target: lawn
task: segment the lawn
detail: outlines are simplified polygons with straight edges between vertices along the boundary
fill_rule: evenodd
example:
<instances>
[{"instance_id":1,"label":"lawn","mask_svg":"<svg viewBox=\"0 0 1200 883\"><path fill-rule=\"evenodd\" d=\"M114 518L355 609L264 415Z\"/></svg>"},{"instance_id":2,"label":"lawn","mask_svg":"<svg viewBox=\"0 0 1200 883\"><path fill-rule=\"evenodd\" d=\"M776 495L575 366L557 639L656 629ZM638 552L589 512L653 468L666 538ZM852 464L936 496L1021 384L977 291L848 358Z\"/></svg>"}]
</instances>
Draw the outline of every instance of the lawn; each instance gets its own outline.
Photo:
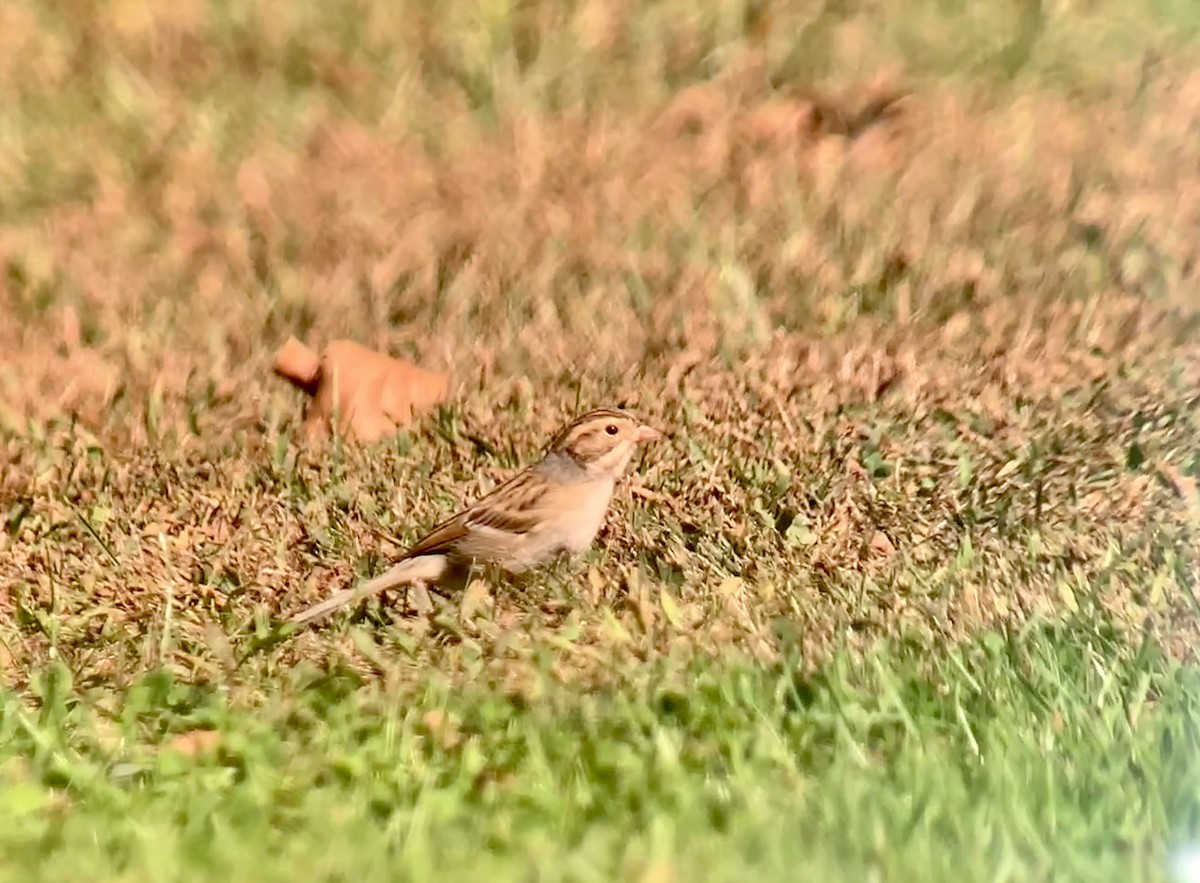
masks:
<instances>
[{"instance_id":1,"label":"lawn","mask_svg":"<svg viewBox=\"0 0 1200 883\"><path fill-rule=\"evenodd\" d=\"M620 687L589 692L563 686L552 673L553 653L544 653L529 693L517 694L486 677L461 684L435 672L401 683L303 667L279 675L256 702L154 673L115 698L108 689L79 689L63 666L48 667L33 687L37 710L12 697L4 706L4 828L0 835L10 879L389 879L396 878L600 880L773 879L1155 880L1198 823L1200 677L1144 646L1131 651L1109 630L1074 622L997 634L934 652L911 641L852 657L840 653L811 675L798 675L793 658L769 667L663 657L634 671L619 667Z\"/></svg>"},{"instance_id":2,"label":"lawn","mask_svg":"<svg viewBox=\"0 0 1200 883\"><path fill-rule=\"evenodd\" d=\"M1200 838L1200 557L1200 213L1198 12L1185 2L1077 3L522 2L493 4L13 0L0 7L0 878L97 880L490 878L532 880L1195 880ZM292 633L278 623L324 596L377 571L427 528L529 462L564 421L587 407L625 405L667 434L638 458L593 549L518 586L488 580L417 615L377 602ZM451 376L450 400L379 442L314 441L303 430L301 394L271 373L273 353L292 335L316 347L344 337Z\"/></svg>"}]
</instances>

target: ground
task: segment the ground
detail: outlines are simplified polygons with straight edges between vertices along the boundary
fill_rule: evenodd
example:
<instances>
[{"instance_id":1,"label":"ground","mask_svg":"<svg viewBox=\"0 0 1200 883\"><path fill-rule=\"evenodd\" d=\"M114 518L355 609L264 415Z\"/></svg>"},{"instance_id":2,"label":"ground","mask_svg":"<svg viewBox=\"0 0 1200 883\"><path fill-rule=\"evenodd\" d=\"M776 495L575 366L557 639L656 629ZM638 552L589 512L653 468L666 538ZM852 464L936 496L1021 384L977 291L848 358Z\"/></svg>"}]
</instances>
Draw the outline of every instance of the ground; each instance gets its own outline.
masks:
<instances>
[{"instance_id":1,"label":"ground","mask_svg":"<svg viewBox=\"0 0 1200 883\"><path fill-rule=\"evenodd\" d=\"M1196 668L1200 341L1200 76L1196 12L1186 3L869 4L621 2L434 4L15 0L0 7L0 371L0 808L12 820L0 832L12 879L388 878L609 879L1168 879L1200 831L1200 669ZM421 617L378 603L291 635L277 626L286 615L381 568L421 532L534 458L555 429L579 410L625 405L667 434L636 461L593 551L520 586L487 583ZM452 376L451 401L383 441L312 443L302 430L302 395L271 374L272 353L291 335L317 346L344 337Z\"/></svg>"}]
</instances>

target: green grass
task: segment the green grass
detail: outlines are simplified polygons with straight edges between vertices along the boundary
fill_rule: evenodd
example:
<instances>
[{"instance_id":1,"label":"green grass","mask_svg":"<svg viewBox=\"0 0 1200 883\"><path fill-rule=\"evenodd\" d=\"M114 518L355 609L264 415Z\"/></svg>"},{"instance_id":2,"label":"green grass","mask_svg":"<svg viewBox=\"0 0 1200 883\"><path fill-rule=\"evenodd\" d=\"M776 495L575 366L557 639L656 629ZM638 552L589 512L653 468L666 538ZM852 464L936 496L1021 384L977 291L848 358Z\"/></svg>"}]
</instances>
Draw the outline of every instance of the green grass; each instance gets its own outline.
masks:
<instances>
[{"instance_id":1,"label":"green grass","mask_svg":"<svg viewBox=\"0 0 1200 883\"><path fill-rule=\"evenodd\" d=\"M822 668L803 676L792 666L662 658L591 693L564 687L546 671L519 694L482 681L456 687L432 672L415 688L364 682L348 673L295 670L257 703L154 673L116 697L105 689L75 689L62 667L47 668L34 689L36 703L5 696L0 734L0 841L5 879L286 880L466 879L529 880L1038 880L1165 880L1168 846L1200 837L1200 672L1173 664L1149 643L1133 649L1095 620L987 634L953 650L893 641L865 654L837 654ZM175 734L196 729L216 730L220 744L193 757L162 748Z\"/></svg>"}]
</instances>

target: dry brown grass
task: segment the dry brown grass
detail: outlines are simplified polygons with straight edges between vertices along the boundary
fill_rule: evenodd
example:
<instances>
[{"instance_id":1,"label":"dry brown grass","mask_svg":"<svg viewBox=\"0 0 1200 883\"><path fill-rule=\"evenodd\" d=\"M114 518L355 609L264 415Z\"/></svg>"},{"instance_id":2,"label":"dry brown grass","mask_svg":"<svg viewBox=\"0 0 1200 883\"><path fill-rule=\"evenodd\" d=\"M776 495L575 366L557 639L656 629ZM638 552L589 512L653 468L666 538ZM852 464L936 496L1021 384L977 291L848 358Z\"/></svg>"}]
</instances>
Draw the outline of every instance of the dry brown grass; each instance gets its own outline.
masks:
<instances>
[{"instance_id":1,"label":"dry brown grass","mask_svg":"<svg viewBox=\"0 0 1200 883\"><path fill-rule=\"evenodd\" d=\"M586 51L574 66L552 34L562 18L546 3L525 6L480 98L479 33L461 22L417 22L374 9L346 40L264 3L240 26L213 25L197 1L150 13L134 2L90 11L86 30L10 8L0 30L33 67L0 69L0 94L28 101L66 90L43 111L28 111L0 158L7 199L0 234L0 350L4 531L0 539L0 636L17 679L53 650L89 677L121 679L160 661L198 678L223 676L252 642L255 617L291 610L383 563L382 529L406 539L530 455L551 428L578 406L627 402L674 434L647 462L636 507L624 497L591 561L468 621L409 619L373 636L389 653L468 672L528 658L559 641L562 665L599 669L611 655L733 646L768 657L799 635L812 659L834 643L898 631L951 639L998 621L1100 603L1169 637L1183 653L1194 630L1196 424L1200 168L1194 161L1200 80L1183 54L1147 66L1128 53L1074 92L1041 84L938 80L891 51L865 14L832 26L841 59L814 88L778 84L780 29L748 32L713 61L699 24L648 52L644 12L622 4L585 3L566 16ZM269 371L272 350L292 333L316 343L343 336L453 372L458 384L452 413L423 422L410 443L315 453L298 448L299 402ZM302 657L371 664L371 649L315 632L265 654L268 666Z\"/></svg>"}]
</instances>

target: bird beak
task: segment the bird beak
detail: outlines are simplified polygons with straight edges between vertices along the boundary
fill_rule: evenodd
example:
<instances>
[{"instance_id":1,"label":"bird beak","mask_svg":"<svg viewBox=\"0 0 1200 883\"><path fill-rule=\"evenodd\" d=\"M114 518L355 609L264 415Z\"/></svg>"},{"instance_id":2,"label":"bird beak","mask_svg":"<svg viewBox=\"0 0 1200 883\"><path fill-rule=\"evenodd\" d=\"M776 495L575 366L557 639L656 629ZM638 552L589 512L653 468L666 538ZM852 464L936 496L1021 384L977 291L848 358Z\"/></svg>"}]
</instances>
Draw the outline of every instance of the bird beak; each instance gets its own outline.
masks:
<instances>
[{"instance_id":1,"label":"bird beak","mask_svg":"<svg viewBox=\"0 0 1200 883\"><path fill-rule=\"evenodd\" d=\"M652 427L645 425L640 425L636 431L635 438L638 443L656 440L662 438L662 433Z\"/></svg>"}]
</instances>

